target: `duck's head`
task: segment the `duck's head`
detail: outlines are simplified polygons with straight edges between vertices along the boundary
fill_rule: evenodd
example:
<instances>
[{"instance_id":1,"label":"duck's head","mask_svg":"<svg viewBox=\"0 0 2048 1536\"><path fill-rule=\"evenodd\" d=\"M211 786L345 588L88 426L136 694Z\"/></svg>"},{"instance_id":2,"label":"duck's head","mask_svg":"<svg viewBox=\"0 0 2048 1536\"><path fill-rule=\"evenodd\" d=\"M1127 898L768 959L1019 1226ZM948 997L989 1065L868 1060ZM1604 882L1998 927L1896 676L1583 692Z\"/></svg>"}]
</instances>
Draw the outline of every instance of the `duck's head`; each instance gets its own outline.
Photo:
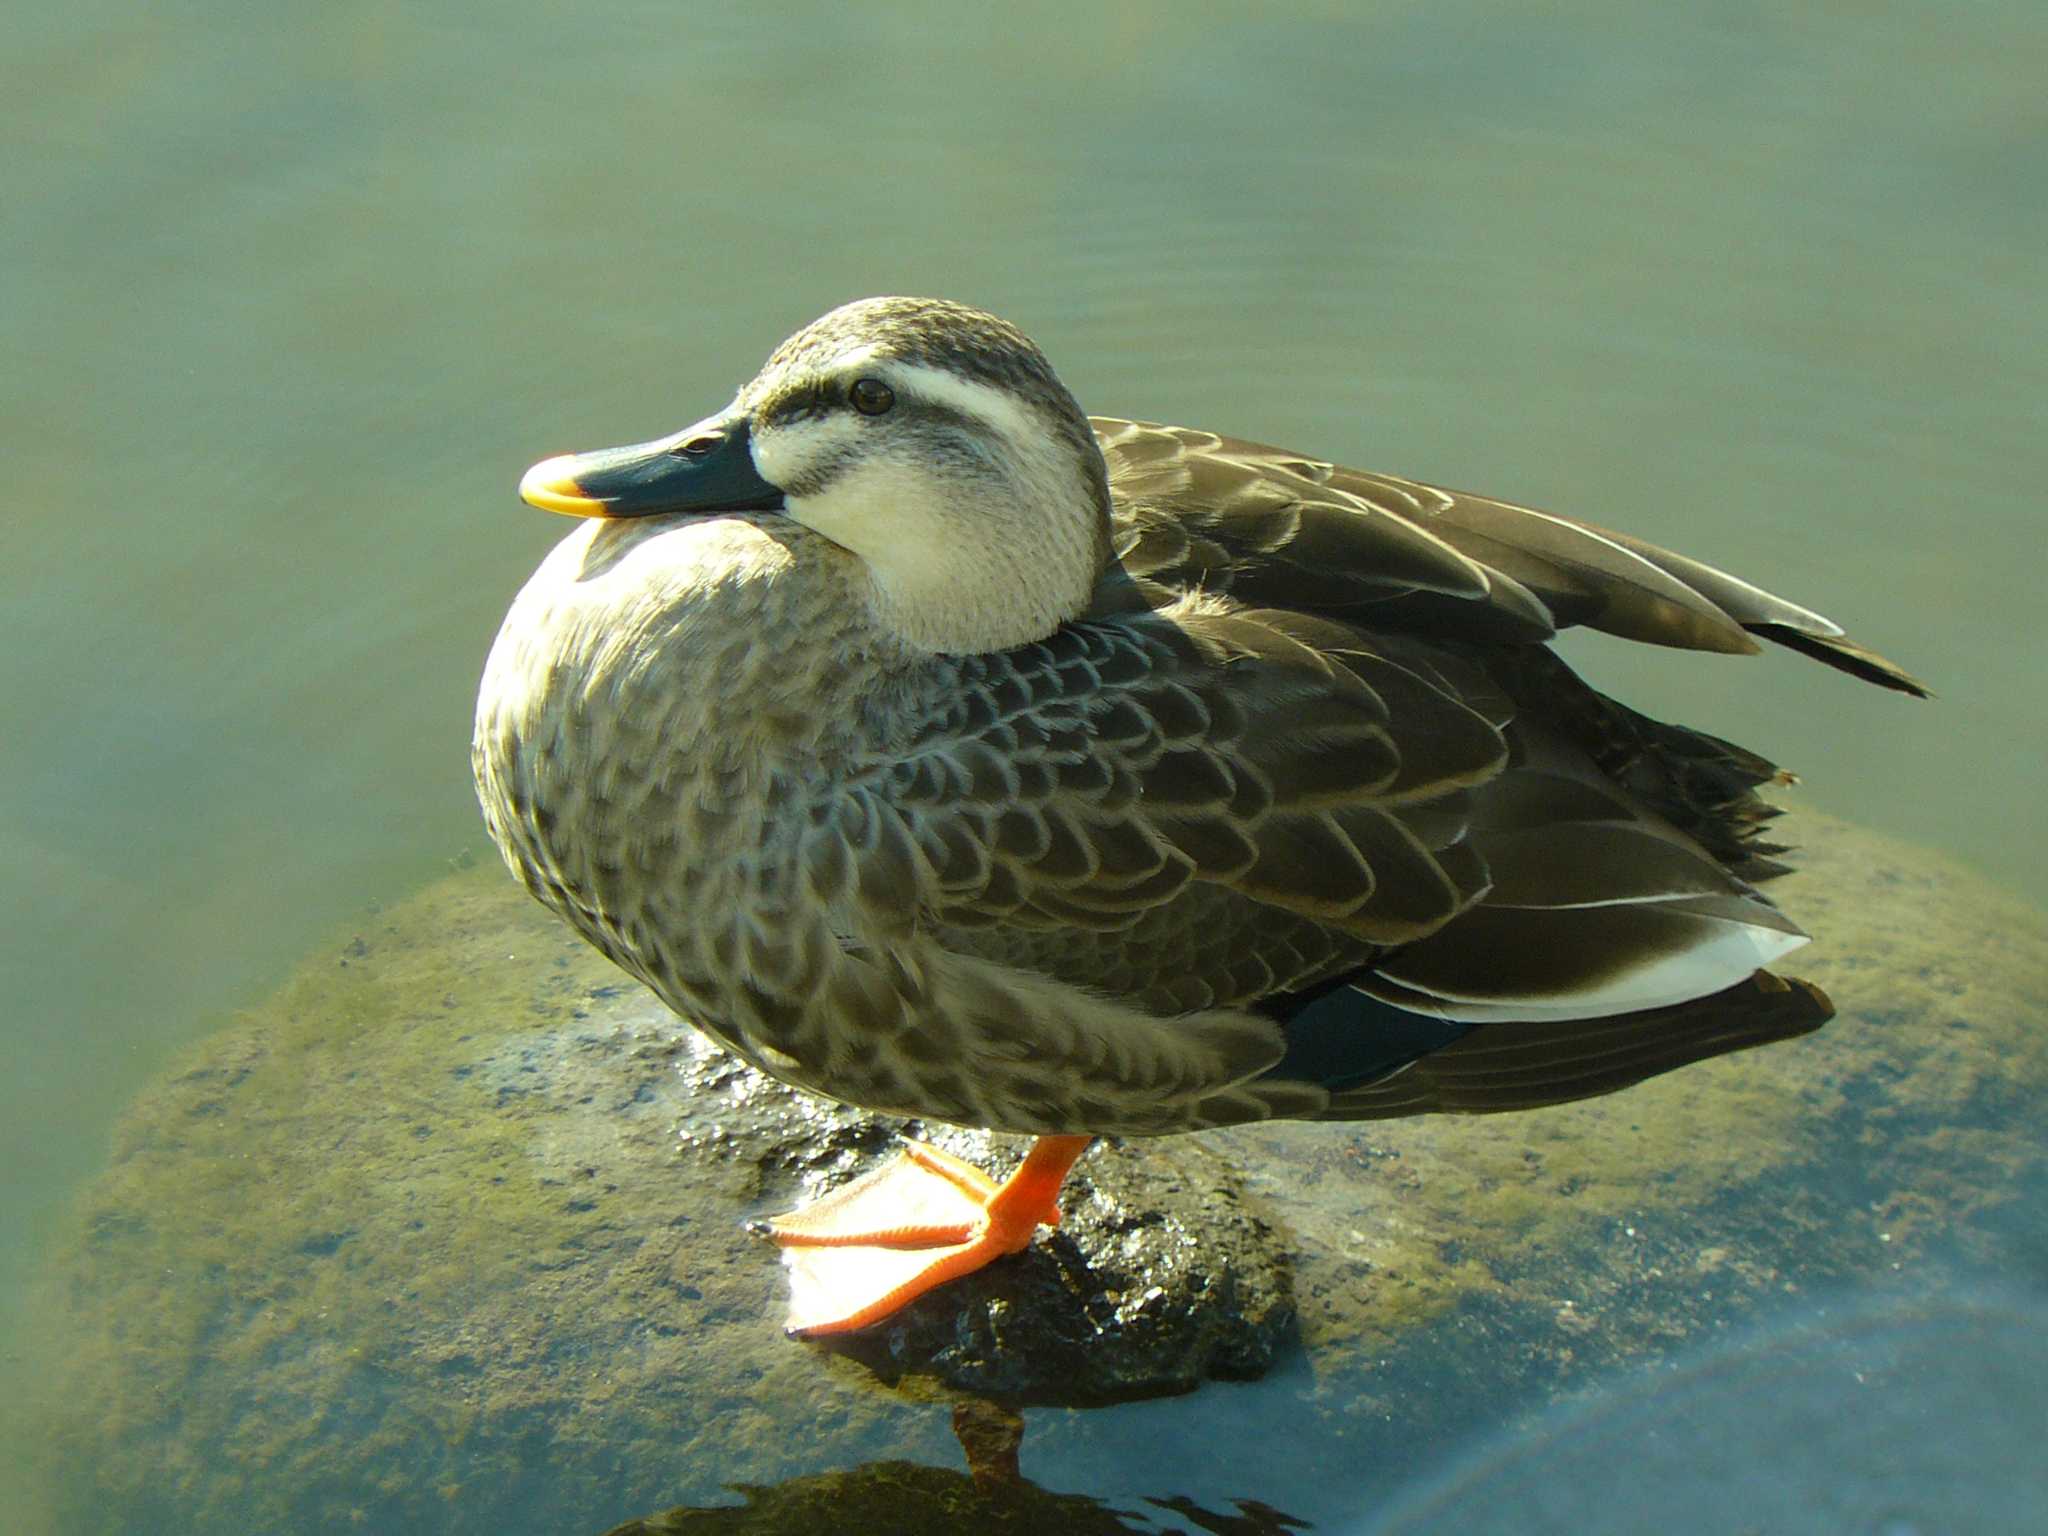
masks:
<instances>
[{"instance_id":1,"label":"duck's head","mask_svg":"<svg viewBox=\"0 0 2048 1536\"><path fill-rule=\"evenodd\" d=\"M777 512L823 536L861 562L878 623L909 645L934 652L976 652L1027 643L1082 613L1110 557L1108 484L1104 462L1086 418L1034 343L1009 324L972 308L932 299L866 299L836 309L787 339L725 410L652 443L548 459L529 469L520 486L524 500L550 511L605 518Z\"/></svg>"}]
</instances>

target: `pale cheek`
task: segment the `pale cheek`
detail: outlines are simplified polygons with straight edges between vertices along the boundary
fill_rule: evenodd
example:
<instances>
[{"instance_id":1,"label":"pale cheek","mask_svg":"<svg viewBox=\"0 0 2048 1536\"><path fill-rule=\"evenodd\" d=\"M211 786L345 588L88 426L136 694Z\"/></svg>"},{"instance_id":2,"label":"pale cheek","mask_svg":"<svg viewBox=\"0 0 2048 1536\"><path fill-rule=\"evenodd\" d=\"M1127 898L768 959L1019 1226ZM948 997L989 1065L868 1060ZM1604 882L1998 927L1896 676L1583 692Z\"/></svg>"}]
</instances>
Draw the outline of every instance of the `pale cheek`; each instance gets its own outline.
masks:
<instances>
[{"instance_id":1,"label":"pale cheek","mask_svg":"<svg viewBox=\"0 0 2048 1536\"><path fill-rule=\"evenodd\" d=\"M950 502L928 475L884 463L870 463L835 480L826 494L814 498L789 500L789 515L852 551L890 581L914 583L943 571L960 553Z\"/></svg>"}]
</instances>

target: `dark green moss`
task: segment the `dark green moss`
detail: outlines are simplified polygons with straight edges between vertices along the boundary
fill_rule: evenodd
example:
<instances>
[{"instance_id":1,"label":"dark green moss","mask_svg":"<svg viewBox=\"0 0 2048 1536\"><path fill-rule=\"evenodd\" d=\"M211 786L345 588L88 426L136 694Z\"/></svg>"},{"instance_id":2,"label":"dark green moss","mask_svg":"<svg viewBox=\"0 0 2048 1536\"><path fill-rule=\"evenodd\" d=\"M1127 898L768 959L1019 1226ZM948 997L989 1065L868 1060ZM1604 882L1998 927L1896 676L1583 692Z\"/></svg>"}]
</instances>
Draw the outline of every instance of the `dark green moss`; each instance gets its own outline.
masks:
<instances>
[{"instance_id":1,"label":"dark green moss","mask_svg":"<svg viewBox=\"0 0 2048 1536\"><path fill-rule=\"evenodd\" d=\"M1497 1119L1249 1129L1103 1151L1086 1162L1068 1239L1043 1245L993 1290L963 1292L858 1347L867 1364L781 1337L781 1270L738 1226L886 1150L893 1130L834 1107L791 1099L750 1121L772 1089L728 1059L706 1054L647 998L556 926L494 868L449 879L315 956L277 996L203 1043L129 1110L42 1300L28 1429L49 1445L51 1524L75 1530L589 1529L741 1482L765 1511L794 1473L956 1457L924 1371L956 1344L969 1381L1030 1399L1030 1365L1088 1363L1099 1316L1183 1376L1257 1373L1270 1358L1218 1323L1255 1306L1298 1308L1310 1375L1265 1397L1249 1435L1275 1502L1332 1456L1395 1478L1409 1444L1452 1434L1506 1402L1548 1397L1833 1280L1903 1285L1958 1250L1994 1268L2038 1226L2045 1157L2032 1113L2048 1078L2048 936L2040 914L1932 855L1808 817L1793 829L1805 867L1773 891L1821 939L1793 967L1833 992L1842 1016L1811 1039L1689 1068L1608 1100ZM1185 1279L1182 1301L1154 1305L1099 1278L1148 1230L1174 1239L1153 1261ZM1291 1255L1294 1286L1229 1287L1271 1259L1268 1223ZM1204 1210L1247 1238L1229 1256L1173 1226ZM1051 1344L1005 1347L1020 1301L1055 1317ZM1044 1416L1045 1454L1123 1421Z\"/></svg>"}]
</instances>

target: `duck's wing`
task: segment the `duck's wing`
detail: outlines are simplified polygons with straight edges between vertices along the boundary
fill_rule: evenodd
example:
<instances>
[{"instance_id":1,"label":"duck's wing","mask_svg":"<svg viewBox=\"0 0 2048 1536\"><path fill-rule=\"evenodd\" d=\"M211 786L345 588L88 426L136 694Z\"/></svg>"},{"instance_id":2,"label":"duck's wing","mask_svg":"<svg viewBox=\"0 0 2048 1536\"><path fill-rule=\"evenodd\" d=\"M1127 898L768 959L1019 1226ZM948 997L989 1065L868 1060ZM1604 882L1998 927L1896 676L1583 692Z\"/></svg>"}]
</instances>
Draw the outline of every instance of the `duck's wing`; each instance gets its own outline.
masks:
<instances>
[{"instance_id":1,"label":"duck's wing","mask_svg":"<svg viewBox=\"0 0 2048 1536\"><path fill-rule=\"evenodd\" d=\"M1466 842L1466 789L1498 775L1508 750L1484 698L1465 699L1419 665L1359 649L1356 633L1309 617L1190 599L1167 608L1069 625L1045 641L1004 653L958 658L932 713L890 756L883 799L904 822L931 877L922 902L932 919L952 927L1129 929L1200 881L1386 947L1430 935L1478 899L1491 879Z\"/></svg>"},{"instance_id":2,"label":"duck's wing","mask_svg":"<svg viewBox=\"0 0 2048 1536\"><path fill-rule=\"evenodd\" d=\"M1362 652L1336 660L1327 645L1356 638L1323 620L1189 599L1163 612L1119 613L1066 626L1042 643L938 663L923 706L904 704L876 738L873 760L809 813L797 850L796 909L831 914L838 934L862 936L850 951L796 967L772 1008L800 1016L785 1037L806 1035L813 1015L831 1027L832 1043L791 1053L817 1060L813 1084L877 1104L1026 1131L1158 1131L1320 1111L1328 1095L1318 1084L1259 1078L1285 1051L1282 1027L1247 1006L1340 955L1351 962L1437 931L1483 896L1490 876L1465 839L1467 787L1491 781L1507 762L1505 741L1485 713L1411 666ZM999 948L935 940L972 931L1117 936L1196 951L1183 982L1206 993L1187 1004L1100 976L1084 980L1010 961ZM1197 885L1225 893L1268 920L1191 933L1182 897ZM865 1056L880 1056L890 1079L919 1085L902 1099L851 1086Z\"/></svg>"},{"instance_id":3,"label":"duck's wing","mask_svg":"<svg viewBox=\"0 0 2048 1536\"><path fill-rule=\"evenodd\" d=\"M1118 509L1117 551L1131 575L1170 591L1198 587L1229 592L1247 603L1303 608L1378 627L1481 640L1542 641L1561 628L1580 624L1648 643L1727 653L1754 652L1759 635L1882 686L1924 697L1925 686L1820 615L1700 562L1580 520L1386 474L1356 470L1267 445L1187 429L1096 417Z\"/></svg>"},{"instance_id":4,"label":"duck's wing","mask_svg":"<svg viewBox=\"0 0 2048 1536\"><path fill-rule=\"evenodd\" d=\"M949 661L920 718L900 722L833 808L813 814L800 859L811 906L848 913L841 930L876 936L875 975L894 974L886 1004L834 1012L931 1020L877 1027L905 1041L945 1028L989 1123L1027 1130L1152 1130L1320 1110L1321 1085L1263 1076L1283 1054L1284 1031L1250 1012L1263 998L1368 966L1354 982L1406 1010L1465 1020L1631 1012L1730 986L1800 939L1799 932L1706 853L1576 761L1506 741L1513 704L1474 666L1415 641L1376 647L1363 633L1320 618L1190 596L1171 606L1076 622L1036 645ZM1156 946L1171 946L1177 991L1020 961L1014 935L1099 935L1143 973ZM918 932L961 935L933 953Z\"/></svg>"}]
</instances>

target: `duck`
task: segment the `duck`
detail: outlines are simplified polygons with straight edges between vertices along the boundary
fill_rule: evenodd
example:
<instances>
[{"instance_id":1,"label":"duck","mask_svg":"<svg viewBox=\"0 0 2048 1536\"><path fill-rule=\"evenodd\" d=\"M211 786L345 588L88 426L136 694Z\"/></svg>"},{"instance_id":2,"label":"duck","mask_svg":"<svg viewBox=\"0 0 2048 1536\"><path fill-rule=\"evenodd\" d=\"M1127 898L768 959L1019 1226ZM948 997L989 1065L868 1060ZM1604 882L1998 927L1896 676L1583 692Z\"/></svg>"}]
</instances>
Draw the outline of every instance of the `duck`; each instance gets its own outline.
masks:
<instances>
[{"instance_id":1,"label":"duck","mask_svg":"<svg viewBox=\"0 0 2048 1536\"><path fill-rule=\"evenodd\" d=\"M790 335L722 410L649 443L544 458L519 483L525 503L579 520L514 599L483 668L471 755L485 825L516 879L575 931L716 1043L781 1082L877 1113L1033 1136L1007 1178L917 1140L865 1175L766 1224L789 1269L791 1333L822 1336L876 1325L922 1294L1024 1248L1057 1219L1061 1184L1095 1138L1164 1136L1251 1122L1514 1112L1611 1092L1690 1063L1811 1033L1834 1011L1820 988L1770 969L1808 937L1759 887L1782 869L1761 788L1790 778L1744 747L1639 713L1584 682L1549 644L1566 627L1723 656L1756 653L1765 640L1907 696L1926 687L1820 615L1709 565L1589 522L1202 430L1086 415L1036 344L1008 321L951 301L887 296L845 304Z\"/></svg>"}]
</instances>

